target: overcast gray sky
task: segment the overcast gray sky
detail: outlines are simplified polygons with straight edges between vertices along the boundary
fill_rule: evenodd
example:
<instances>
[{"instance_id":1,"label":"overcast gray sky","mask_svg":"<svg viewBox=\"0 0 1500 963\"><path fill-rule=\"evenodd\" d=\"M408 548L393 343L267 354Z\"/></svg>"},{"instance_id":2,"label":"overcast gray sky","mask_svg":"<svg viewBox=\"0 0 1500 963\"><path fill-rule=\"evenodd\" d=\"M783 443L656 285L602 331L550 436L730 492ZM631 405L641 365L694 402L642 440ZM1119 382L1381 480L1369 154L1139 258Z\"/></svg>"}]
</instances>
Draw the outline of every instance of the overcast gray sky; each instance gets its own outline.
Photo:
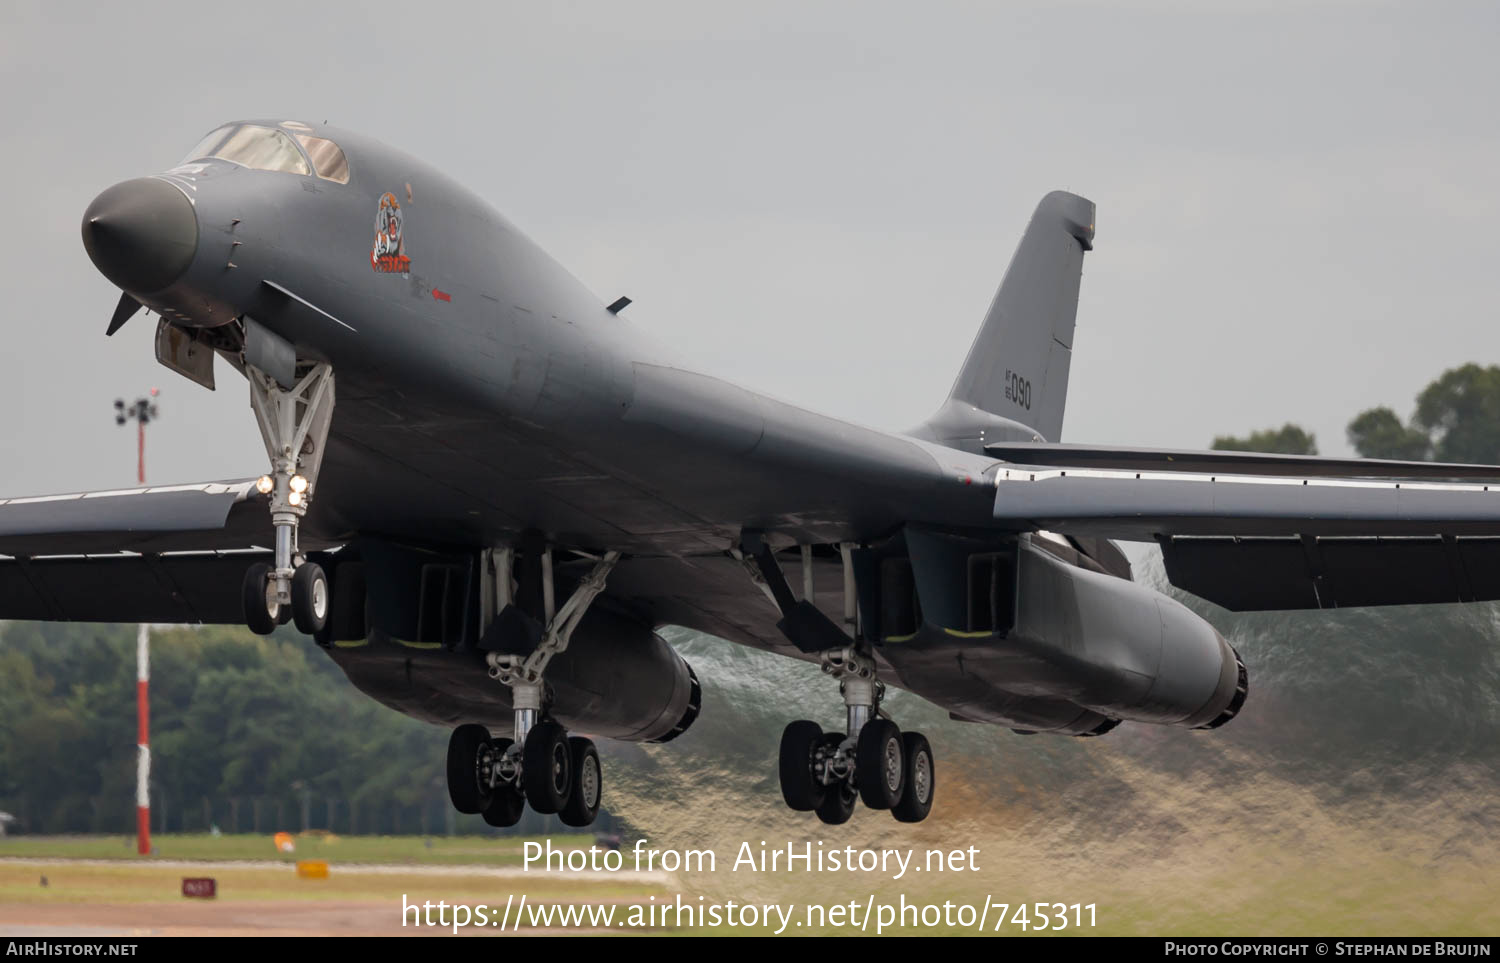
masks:
<instances>
[{"instance_id":1,"label":"overcast gray sky","mask_svg":"<svg viewBox=\"0 0 1500 963\"><path fill-rule=\"evenodd\" d=\"M496 205L605 299L630 294L632 315L707 369L781 397L879 427L908 428L941 403L1035 202L1053 187L1084 193L1098 204L1098 243L1086 263L1064 440L1202 447L1215 435L1297 420L1315 431L1324 453L1348 451L1342 428L1353 413L1382 402L1407 415L1416 391L1448 365L1497 361L1500 57L1500 4L1339 2L753 3L440 3L71 4L6 1L0 4L0 135L6 196L0 267L7 301L0 326L0 495L132 484L135 438L112 423L112 400L161 385L163 420L149 431L152 483L253 475L265 461L241 379L220 365L220 391L211 394L157 366L150 350L154 318L102 335L118 293L89 264L78 235L87 202L110 183L171 166L203 133L229 118L281 115L357 128L442 166Z\"/></svg>"}]
</instances>

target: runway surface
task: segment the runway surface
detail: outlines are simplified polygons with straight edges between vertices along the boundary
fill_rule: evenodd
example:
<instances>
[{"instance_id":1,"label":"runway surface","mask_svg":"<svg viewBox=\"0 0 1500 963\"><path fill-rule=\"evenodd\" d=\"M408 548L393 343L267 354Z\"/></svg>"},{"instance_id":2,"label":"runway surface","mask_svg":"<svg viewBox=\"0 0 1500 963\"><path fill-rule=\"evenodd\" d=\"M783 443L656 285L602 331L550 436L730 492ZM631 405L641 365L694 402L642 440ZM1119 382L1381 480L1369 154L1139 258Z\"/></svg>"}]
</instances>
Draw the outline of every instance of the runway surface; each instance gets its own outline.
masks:
<instances>
[{"instance_id":1,"label":"runway surface","mask_svg":"<svg viewBox=\"0 0 1500 963\"><path fill-rule=\"evenodd\" d=\"M625 870L610 872L589 870L567 871L474 865L422 865L338 863L335 870L341 875L462 877L489 877L505 879L560 880L649 884L671 886L676 884L675 875L669 872ZM143 865L117 859L76 859L37 857L0 857L0 868L9 865L119 867L123 865L142 865L161 869L186 870L200 874L240 870L267 870L285 872L290 868L286 861L266 860L196 861L152 859Z\"/></svg>"},{"instance_id":2,"label":"runway surface","mask_svg":"<svg viewBox=\"0 0 1500 963\"><path fill-rule=\"evenodd\" d=\"M269 861L106 860L102 859L0 858L0 937L56 936L99 939L159 936L356 936L452 935L451 926L419 926L402 907L442 902L499 908L524 895L533 903L560 905L630 904L665 898L677 890L671 873L525 871L517 867L333 864L328 880L301 880L289 863ZM180 894L181 879L203 876L216 878L219 896L211 900L187 899ZM459 935L501 935L491 927L459 927ZM549 929L523 927L519 935L549 933Z\"/></svg>"}]
</instances>

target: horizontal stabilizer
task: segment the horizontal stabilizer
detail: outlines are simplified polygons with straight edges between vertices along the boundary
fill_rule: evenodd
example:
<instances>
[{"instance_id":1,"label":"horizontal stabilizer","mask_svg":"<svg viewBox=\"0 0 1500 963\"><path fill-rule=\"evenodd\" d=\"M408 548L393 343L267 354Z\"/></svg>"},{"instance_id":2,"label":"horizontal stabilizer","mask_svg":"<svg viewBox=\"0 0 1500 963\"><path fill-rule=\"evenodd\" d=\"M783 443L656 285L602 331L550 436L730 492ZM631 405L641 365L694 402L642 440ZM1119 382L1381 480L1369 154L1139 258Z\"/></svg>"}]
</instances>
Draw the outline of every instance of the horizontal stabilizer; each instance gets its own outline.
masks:
<instances>
[{"instance_id":1,"label":"horizontal stabilizer","mask_svg":"<svg viewBox=\"0 0 1500 963\"><path fill-rule=\"evenodd\" d=\"M1160 542L1166 571L1171 584L1233 611L1253 611L1489 601L1500 599L1500 538L1431 538L1165 538Z\"/></svg>"},{"instance_id":2,"label":"horizontal stabilizer","mask_svg":"<svg viewBox=\"0 0 1500 963\"><path fill-rule=\"evenodd\" d=\"M1350 459L1251 452L1155 449L1048 443L999 442L984 446L986 454L1016 464L1064 468L1236 475L1281 475L1302 478L1405 478L1452 479L1467 478L1500 479L1500 466L1365 459Z\"/></svg>"}]
</instances>

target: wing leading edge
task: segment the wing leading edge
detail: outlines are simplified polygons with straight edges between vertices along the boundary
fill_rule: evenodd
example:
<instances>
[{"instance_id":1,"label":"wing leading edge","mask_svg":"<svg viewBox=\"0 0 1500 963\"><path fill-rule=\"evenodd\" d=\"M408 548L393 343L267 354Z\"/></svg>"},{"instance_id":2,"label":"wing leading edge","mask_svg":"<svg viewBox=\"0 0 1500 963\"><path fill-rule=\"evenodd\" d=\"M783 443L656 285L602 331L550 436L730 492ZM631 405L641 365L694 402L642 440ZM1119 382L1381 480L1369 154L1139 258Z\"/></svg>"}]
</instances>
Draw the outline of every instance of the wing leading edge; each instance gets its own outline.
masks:
<instances>
[{"instance_id":1,"label":"wing leading edge","mask_svg":"<svg viewBox=\"0 0 1500 963\"><path fill-rule=\"evenodd\" d=\"M1033 469L1022 466L1000 466L996 472L995 518L1030 528L1147 542L1174 535L1263 536L1341 535L1364 536L1500 535L1500 484L1274 476L1213 475L1196 473L1061 469Z\"/></svg>"},{"instance_id":2,"label":"wing leading edge","mask_svg":"<svg viewBox=\"0 0 1500 963\"><path fill-rule=\"evenodd\" d=\"M5 499L0 499L0 555L19 556L116 553L123 551L178 551L216 549L264 544L270 535L269 517L252 481L231 481Z\"/></svg>"},{"instance_id":3,"label":"wing leading edge","mask_svg":"<svg viewBox=\"0 0 1500 963\"><path fill-rule=\"evenodd\" d=\"M986 454L1019 465L1126 471L1175 472L1233 475L1276 475L1300 478L1342 477L1346 478L1439 479L1500 479L1500 466L1295 455L1237 451L1157 449L1053 443L1001 442L985 445Z\"/></svg>"}]
</instances>

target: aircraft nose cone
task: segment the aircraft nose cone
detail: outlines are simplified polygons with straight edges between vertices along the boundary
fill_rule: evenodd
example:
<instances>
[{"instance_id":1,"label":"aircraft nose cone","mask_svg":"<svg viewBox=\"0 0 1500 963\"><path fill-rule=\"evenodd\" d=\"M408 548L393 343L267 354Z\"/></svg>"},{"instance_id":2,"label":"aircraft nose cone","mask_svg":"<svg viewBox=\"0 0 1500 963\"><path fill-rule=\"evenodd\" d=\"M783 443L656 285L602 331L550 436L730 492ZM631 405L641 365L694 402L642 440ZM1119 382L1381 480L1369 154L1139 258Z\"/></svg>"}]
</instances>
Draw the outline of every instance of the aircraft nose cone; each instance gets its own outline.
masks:
<instances>
[{"instance_id":1,"label":"aircraft nose cone","mask_svg":"<svg viewBox=\"0 0 1500 963\"><path fill-rule=\"evenodd\" d=\"M185 273L195 254L198 238L198 226L194 208L182 192L170 184L154 178L138 178L114 185L95 198L86 211L82 223L83 243L93 263L104 276L126 292L147 294L165 289Z\"/></svg>"}]
</instances>

